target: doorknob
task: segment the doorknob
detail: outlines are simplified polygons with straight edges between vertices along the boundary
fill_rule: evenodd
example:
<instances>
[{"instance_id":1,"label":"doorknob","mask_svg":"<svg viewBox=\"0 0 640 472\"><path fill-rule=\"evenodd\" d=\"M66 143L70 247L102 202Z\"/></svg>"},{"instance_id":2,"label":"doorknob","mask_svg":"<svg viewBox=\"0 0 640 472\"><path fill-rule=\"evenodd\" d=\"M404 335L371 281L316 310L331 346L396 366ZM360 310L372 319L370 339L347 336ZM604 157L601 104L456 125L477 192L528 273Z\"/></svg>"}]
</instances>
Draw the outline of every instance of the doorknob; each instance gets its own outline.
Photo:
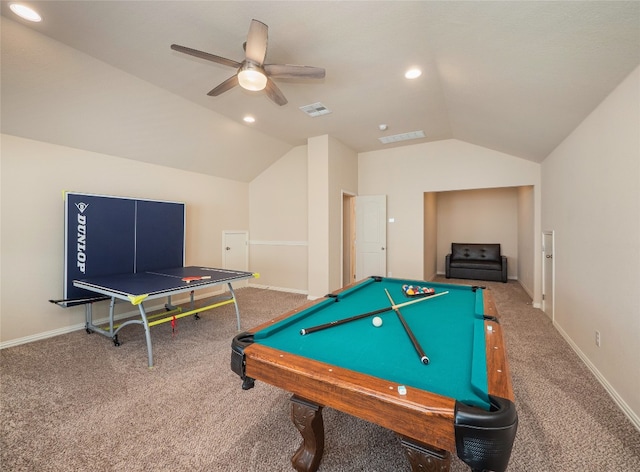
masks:
<instances>
[{"instance_id":1,"label":"doorknob","mask_svg":"<svg viewBox=\"0 0 640 472\"><path fill-rule=\"evenodd\" d=\"M548 259L552 258L552 255L546 255L546 259L547 257Z\"/></svg>"},{"instance_id":2,"label":"doorknob","mask_svg":"<svg viewBox=\"0 0 640 472\"><path fill-rule=\"evenodd\" d=\"M385 247L381 247L381 250L384 251L385 249Z\"/></svg>"},{"instance_id":3,"label":"doorknob","mask_svg":"<svg viewBox=\"0 0 640 472\"><path fill-rule=\"evenodd\" d=\"M225 248L228 252L231 248L227 246L227 247Z\"/></svg>"}]
</instances>

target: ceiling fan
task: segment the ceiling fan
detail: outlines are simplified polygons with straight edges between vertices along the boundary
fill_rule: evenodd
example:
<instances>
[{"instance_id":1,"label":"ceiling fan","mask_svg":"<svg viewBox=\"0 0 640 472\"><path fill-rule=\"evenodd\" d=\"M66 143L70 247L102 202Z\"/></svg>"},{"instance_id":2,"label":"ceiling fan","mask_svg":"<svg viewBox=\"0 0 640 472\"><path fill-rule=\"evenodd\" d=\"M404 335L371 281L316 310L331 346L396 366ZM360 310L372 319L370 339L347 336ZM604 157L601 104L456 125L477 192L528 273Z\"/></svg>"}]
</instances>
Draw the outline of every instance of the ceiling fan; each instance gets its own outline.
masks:
<instances>
[{"instance_id":1,"label":"ceiling fan","mask_svg":"<svg viewBox=\"0 0 640 472\"><path fill-rule=\"evenodd\" d=\"M320 79L325 77L325 69L311 66L280 64L265 64L268 38L268 26L260 21L253 19L250 25L247 40L243 45L245 52L245 59L241 62L236 61L176 44L171 45L170 49L224 65L236 68L237 73L214 88L206 95L217 96L238 85L248 90L255 91L265 90L268 97L277 104L281 106L287 104L287 99L273 81L274 78L305 78Z\"/></svg>"}]
</instances>

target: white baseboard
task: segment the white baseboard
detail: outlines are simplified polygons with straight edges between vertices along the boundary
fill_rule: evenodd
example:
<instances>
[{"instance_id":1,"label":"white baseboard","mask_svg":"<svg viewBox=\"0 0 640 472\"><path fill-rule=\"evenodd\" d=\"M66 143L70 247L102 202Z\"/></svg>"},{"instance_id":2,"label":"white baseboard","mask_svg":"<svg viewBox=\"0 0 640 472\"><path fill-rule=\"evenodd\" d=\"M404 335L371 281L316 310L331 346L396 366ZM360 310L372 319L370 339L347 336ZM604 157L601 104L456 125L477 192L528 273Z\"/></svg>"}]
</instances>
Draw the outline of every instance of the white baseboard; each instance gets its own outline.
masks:
<instances>
[{"instance_id":1,"label":"white baseboard","mask_svg":"<svg viewBox=\"0 0 640 472\"><path fill-rule=\"evenodd\" d=\"M554 322L554 326L593 374L600 383L636 429L640 432L640 418L619 395L612 386L583 352L579 348L562 328L558 324Z\"/></svg>"},{"instance_id":2,"label":"white baseboard","mask_svg":"<svg viewBox=\"0 0 640 472\"><path fill-rule=\"evenodd\" d=\"M75 324L56 329L3 342L0 342L0 349L8 348L41 340L85 329L85 322ZM114 317L114 321L140 315L138 310L128 312L120 314ZM109 319L106 317L101 319L93 320L93 325L100 325L109 323ZM154 308L150 308L151 312Z\"/></svg>"},{"instance_id":3,"label":"white baseboard","mask_svg":"<svg viewBox=\"0 0 640 472\"><path fill-rule=\"evenodd\" d=\"M49 338L85 329L85 322L83 322L32 335L3 342L0 342L0 350ZM139 316L140 314L139 309L133 309L114 316L114 321ZM214 297L223 294L226 289L222 289L210 292L199 296L195 296L194 300ZM145 306L145 311L148 313L164 309L164 304L149 306ZM100 319L92 319L95 326L109 324L109 317L104 317ZM179 301L173 300L172 303L178 304L189 303L189 297L179 297Z\"/></svg>"},{"instance_id":4,"label":"white baseboard","mask_svg":"<svg viewBox=\"0 0 640 472\"><path fill-rule=\"evenodd\" d=\"M80 330L85 328L85 323L77 324L37 334L2 342L0 342L0 349L8 348L37 341Z\"/></svg>"}]
</instances>

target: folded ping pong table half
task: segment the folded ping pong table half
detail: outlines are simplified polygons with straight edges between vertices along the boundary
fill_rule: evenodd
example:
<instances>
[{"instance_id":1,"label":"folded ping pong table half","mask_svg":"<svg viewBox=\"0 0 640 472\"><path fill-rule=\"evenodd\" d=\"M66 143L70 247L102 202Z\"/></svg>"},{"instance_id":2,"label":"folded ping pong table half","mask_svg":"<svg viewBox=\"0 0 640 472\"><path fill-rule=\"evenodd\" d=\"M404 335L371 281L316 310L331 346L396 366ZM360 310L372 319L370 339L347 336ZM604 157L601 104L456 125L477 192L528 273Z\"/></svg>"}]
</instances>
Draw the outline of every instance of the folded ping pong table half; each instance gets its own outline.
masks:
<instances>
[{"instance_id":1,"label":"folded ping pong table half","mask_svg":"<svg viewBox=\"0 0 640 472\"><path fill-rule=\"evenodd\" d=\"M85 312L87 332L95 332L111 338L115 345L119 345L117 334L124 327L131 324L140 324L144 327L147 346L149 367L153 367L153 357L150 327L159 324L191 315L198 315L198 313L231 303L235 305L238 330L240 330L240 314L232 283L259 276L255 273L203 267L190 266L144 272L86 278L72 281L75 287L85 289L95 293L110 297L109 322L108 330L93 324L91 303L87 303ZM216 297L216 302L196 309L194 302L194 291L213 287L226 283L231 295L227 298ZM130 319L118 325L114 325L114 310L116 299L127 301L139 309L141 319ZM145 301L167 297L166 311L163 317L150 321L143 304ZM170 296L190 292L191 309L184 312L180 308L172 306Z\"/></svg>"}]
</instances>

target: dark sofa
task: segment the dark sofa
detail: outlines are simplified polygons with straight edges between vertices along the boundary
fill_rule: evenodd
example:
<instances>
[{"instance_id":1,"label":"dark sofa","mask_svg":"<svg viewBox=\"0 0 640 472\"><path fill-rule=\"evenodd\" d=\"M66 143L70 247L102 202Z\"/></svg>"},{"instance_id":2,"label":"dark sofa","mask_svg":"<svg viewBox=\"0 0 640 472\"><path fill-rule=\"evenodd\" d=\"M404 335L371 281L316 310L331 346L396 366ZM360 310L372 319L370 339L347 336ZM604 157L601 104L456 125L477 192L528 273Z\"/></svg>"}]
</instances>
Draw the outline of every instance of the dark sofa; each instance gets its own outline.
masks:
<instances>
[{"instance_id":1,"label":"dark sofa","mask_svg":"<svg viewBox=\"0 0 640 472\"><path fill-rule=\"evenodd\" d=\"M445 272L446 278L456 278L485 280L507 282L507 257L501 254L500 244L479 244L451 243L451 253L446 255L445 266Z\"/></svg>"}]
</instances>

